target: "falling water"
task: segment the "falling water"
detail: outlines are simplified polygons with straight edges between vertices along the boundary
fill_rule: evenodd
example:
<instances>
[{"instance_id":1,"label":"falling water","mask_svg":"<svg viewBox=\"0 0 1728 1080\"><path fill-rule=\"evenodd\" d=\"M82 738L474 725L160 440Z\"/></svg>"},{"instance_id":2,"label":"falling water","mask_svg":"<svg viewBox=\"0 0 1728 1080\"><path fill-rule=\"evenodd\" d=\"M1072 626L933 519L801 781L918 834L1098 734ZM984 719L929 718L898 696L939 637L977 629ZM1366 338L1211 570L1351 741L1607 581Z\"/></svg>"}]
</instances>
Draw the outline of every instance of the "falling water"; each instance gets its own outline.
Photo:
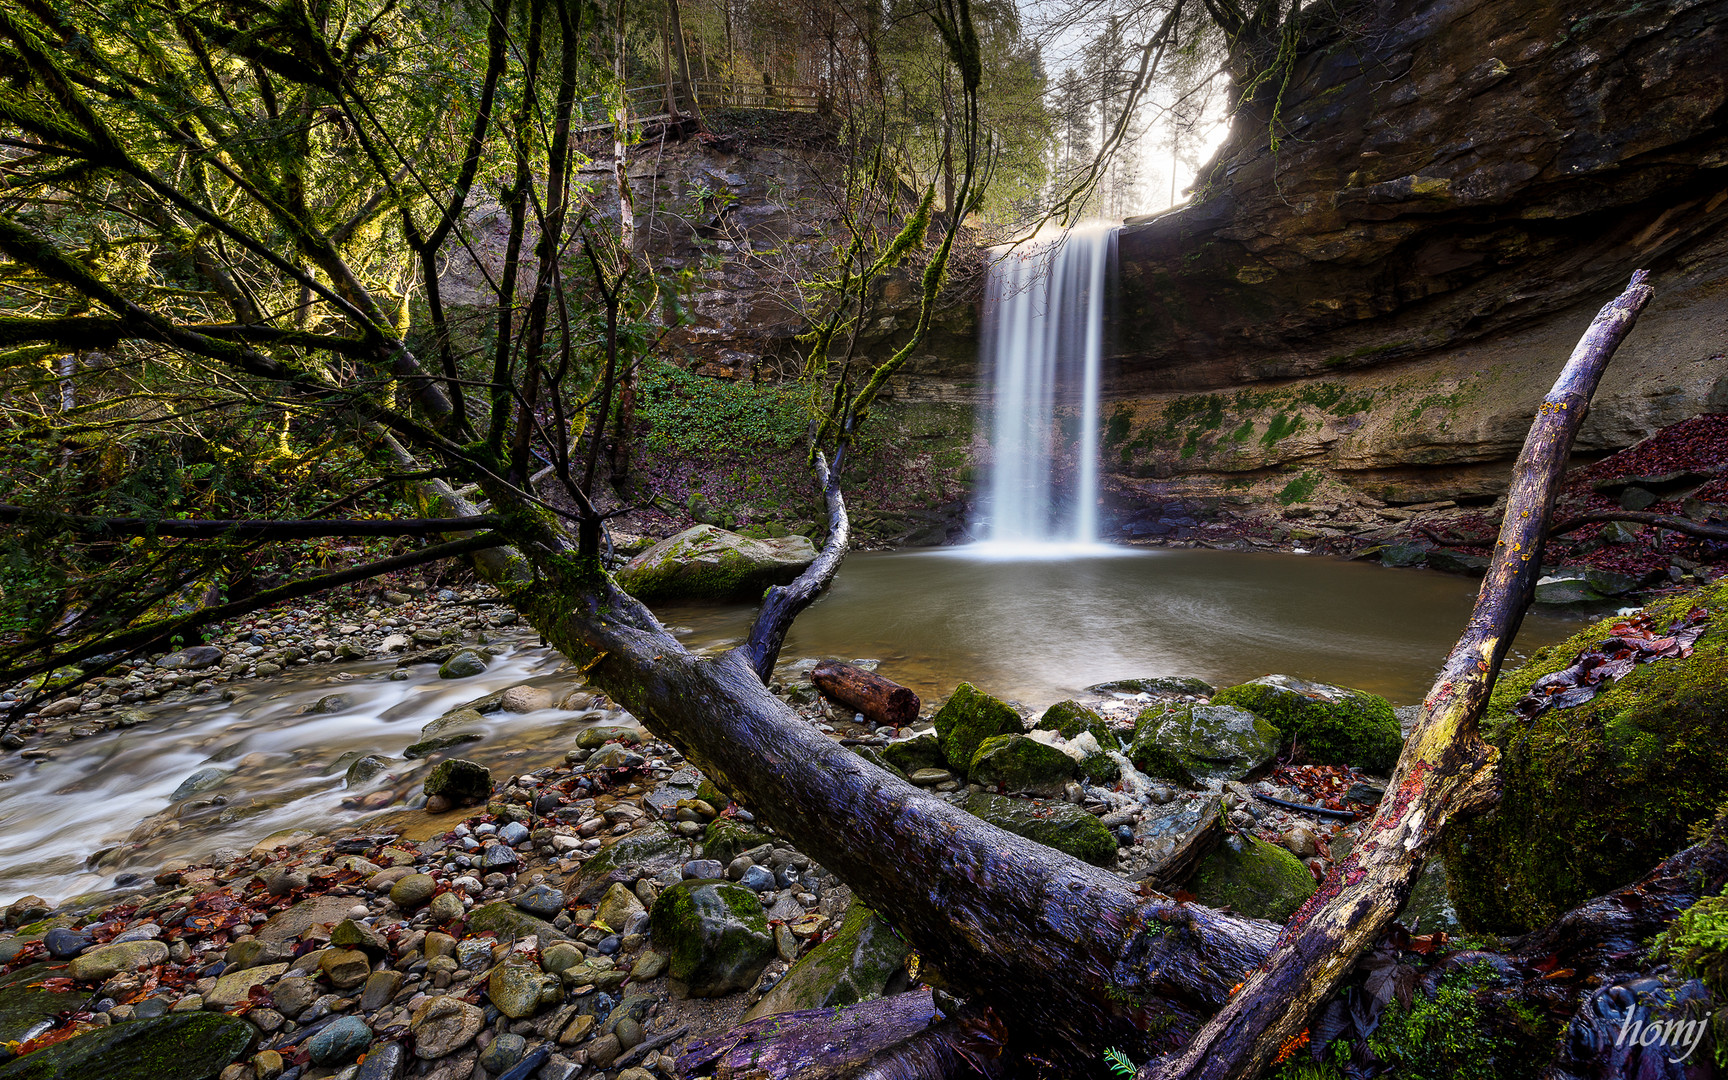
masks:
<instances>
[{"instance_id":1,"label":"falling water","mask_svg":"<svg viewBox=\"0 0 1728 1080\"><path fill-rule=\"evenodd\" d=\"M975 532L987 546L1015 551L1062 550L1097 544L1098 406L1106 278L1116 245L1113 226L1069 230L1052 242L1027 244L996 257L990 266L983 323L983 365L990 388L986 417L993 452L986 498ZM1078 428L1065 433L1057 408L1078 410ZM1060 475L1072 442L1072 481Z\"/></svg>"}]
</instances>

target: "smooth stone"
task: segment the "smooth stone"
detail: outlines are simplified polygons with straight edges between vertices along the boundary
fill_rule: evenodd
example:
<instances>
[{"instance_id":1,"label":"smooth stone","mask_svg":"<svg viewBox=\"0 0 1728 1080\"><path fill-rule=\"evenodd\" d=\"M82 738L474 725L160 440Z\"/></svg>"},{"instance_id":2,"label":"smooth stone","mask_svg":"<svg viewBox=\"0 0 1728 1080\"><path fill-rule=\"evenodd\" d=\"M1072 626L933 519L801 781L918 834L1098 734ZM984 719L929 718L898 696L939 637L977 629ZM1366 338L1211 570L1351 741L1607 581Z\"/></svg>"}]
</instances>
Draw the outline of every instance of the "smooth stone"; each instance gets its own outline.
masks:
<instances>
[{"instance_id":1,"label":"smooth stone","mask_svg":"<svg viewBox=\"0 0 1728 1080\"><path fill-rule=\"evenodd\" d=\"M58 960L69 960L77 956L92 944L92 939L88 934L63 927L57 927L49 930L43 939L43 944L51 957Z\"/></svg>"},{"instance_id":2,"label":"smooth stone","mask_svg":"<svg viewBox=\"0 0 1728 1080\"><path fill-rule=\"evenodd\" d=\"M633 917L645 910L640 898L630 889L618 883L611 886L604 895L594 913L594 922L614 930L621 930L628 925Z\"/></svg>"},{"instance_id":3,"label":"smooth stone","mask_svg":"<svg viewBox=\"0 0 1728 1080\"><path fill-rule=\"evenodd\" d=\"M457 679L473 677L485 672L488 666L486 659L474 650L461 650L439 667L438 674L441 679Z\"/></svg>"},{"instance_id":4,"label":"smooth stone","mask_svg":"<svg viewBox=\"0 0 1728 1080\"><path fill-rule=\"evenodd\" d=\"M444 892L434 896L428 909L434 921L439 925L445 925L460 919L465 915L466 909L461 900L454 892Z\"/></svg>"},{"instance_id":5,"label":"smooth stone","mask_svg":"<svg viewBox=\"0 0 1728 1080\"><path fill-rule=\"evenodd\" d=\"M355 1074L352 1080L398 1080L404 1073L408 1054L399 1043L385 1042L368 1051L365 1060ZM265 1080L261 1075L257 1080Z\"/></svg>"},{"instance_id":6,"label":"smooth stone","mask_svg":"<svg viewBox=\"0 0 1728 1080\"><path fill-rule=\"evenodd\" d=\"M487 982L487 997L502 1014L514 1020L532 1016L539 1008L547 977L535 967L522 964L505 963L494 968Z\"/></svg>"},{"instance_id":7,"label":"smooth stone","mask_svg":"<svg viewBox=\"0 0 1728 1080\"><path fill-rule=\"evenodd\" d=\"M526 1050L526 1039L520 1035L506 1033L497 1037L480 1056L479 1061L481 1066L494 1075L505 1072L521 1060Z\"/></svg>"},{"instance_id":8,"label":"smooth stone","mask_svg":"<svg viewBox=\"0 0 1728 1080\"><path fill-rule=\"evenodd\" d=\"M312 1063L319 1066L345 1065L354 1061L371 1043L374 1034L365 1022L357 1017L344 1016L322 1029L309 1040L307 1045Z\"/></svg>"},{"instance_id":9,"label":"smooth stone","mask_svg":"<svg viewBox=\"0 0 1728 1080\"><path fill-rule=\"evenodd\" d=\"M147 940L124 943L110 944L86 952L70 961L67 967L67 975L77 982L102 981L122 972L146 969L164 963L169 958L169 946L159 941Z\"/></svg>"},{"instance_id":10,"label":"smooth stone","mask_svg":"<svg viewBox=\"0 0 1728 1080\"><path fill-rule=\"evenodd\" d=\"M565 896L563 891L542 883L534 886L515 897L512 901L516 907L539 918L552 919L564 908Z\"/></svg>"},{"instance_id":11,"label":"smooth stone","mask_svg":"<svg viewBox=\"0 0 1728 1080\"><path fill-rule=\"evenodd\" d=\"M446 1056L468 1045L485 1025L485 1010L454 997L440 996L427 1001L415 1012L411 1025L415 1040L415 1055L421 1059L430 1060Z\"/></svg>"},{"instance_id":12,"label":"smooth stone","mask_svg":"<svg viewBox=\"0 0 1728 1080\"><path fill-rule=\"evenodd\" d=\"M390 887L389 894L391 902L404 911L410 911L425 905L432 899L437 886L436 880L427 874L409 874L396 882Z\"/></svg>"},{"instance_id":13,"label":"smooth stone","mask_svg":"<svg viewBox=\"0 0 1728 1080\"><path fill-rule=\"evenodd\" d=\"M250 999L253 989L281 976L288 970L288 964L284 962L247 967L237 971L225 972L204 996L205 1004L217 1009L228 1010Z\"/></svg>"},{"instance_id":14,"label":"smooth stone","mask_svg":"<svg viewBox=\"0 0 1728 1080\"><path fill-rule=\"evenodd\" d=\"M360 997L360 1008L367 1012L375 1012L393 1000L406 978L402 972L391 969L381 969L370 974L365 981Z\"/></svg>"}]
</instances>

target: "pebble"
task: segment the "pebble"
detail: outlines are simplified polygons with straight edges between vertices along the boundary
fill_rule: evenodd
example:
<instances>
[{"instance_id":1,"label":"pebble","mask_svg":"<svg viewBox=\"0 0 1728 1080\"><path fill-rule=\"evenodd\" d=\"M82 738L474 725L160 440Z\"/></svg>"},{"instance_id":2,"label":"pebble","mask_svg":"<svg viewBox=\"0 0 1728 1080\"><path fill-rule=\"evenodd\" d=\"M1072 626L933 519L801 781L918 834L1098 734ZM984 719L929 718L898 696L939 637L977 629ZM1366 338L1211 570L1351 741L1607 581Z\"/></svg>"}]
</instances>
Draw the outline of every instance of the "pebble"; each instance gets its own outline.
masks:
<instances>
[{"instance_id":1,"label":"pebble","mask_svg":"<svg viewBox=\"0 0 1728 1080\"><path fill-rule=\"evenodd\" d=\"M363 1020L352 1016L343 1016L324 1028L311 1038L307 1045L312 1063L320 1066L345 1065L354 1061L372 1041L373 1033Z\"/></svg>"}]
</instances>

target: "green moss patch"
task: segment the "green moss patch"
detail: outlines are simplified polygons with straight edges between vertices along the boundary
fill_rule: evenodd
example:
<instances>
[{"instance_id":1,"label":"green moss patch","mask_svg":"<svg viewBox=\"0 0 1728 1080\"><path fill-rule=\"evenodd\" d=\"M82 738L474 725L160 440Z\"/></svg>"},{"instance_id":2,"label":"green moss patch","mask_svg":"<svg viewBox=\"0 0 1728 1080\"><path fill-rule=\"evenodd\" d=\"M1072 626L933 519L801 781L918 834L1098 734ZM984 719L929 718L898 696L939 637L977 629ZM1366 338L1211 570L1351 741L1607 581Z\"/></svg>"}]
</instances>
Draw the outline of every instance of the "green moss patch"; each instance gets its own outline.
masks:
<instances>
[{"instance_id":1,"label":"green moss patch","mask_svg":"<svg viewBox=\"0 0 1728 1080\"><path fill-rule=\"evenodd\" d=\"M936 735L946 761L958 770L965 770L985 740L998 735L1024 733L1024 724L1019 714L1008 704L980 691L970 683L962 682L933 718Z\"/></svg>"},{"instance_id":2,"label":"green moss patch","mask_svg":"<svg viewBox=\"0 0 1728 1080\"><path fill-rule=\"evenodd\" d=\"M1299 744L1316 763L1350 765L1382 773L1389 771L1402 751L1402 736L1393 708L1386 699L1360 691L1271 674L1246 684L1225 688L1213 696L1213 704L1238 706L1271 722L1287 739Z\"/></svg>"},{"instance_id":3,"label":"green moss patch","mask_svg":"<svg viewBox=\"0 0 1728 1080\"><path fill-rule=\"evenodd\" d=\"M979 792L969 797L963 806L966 810L1003 830L1066 853L1094 865L1106 867L1114 866L1117 856L1117 844L1110 832L1098 819L1077 806L1064 802L1036 803Z\"/></svg>"},{"instance_id":4,"label":"green moss patch","mask_svg":"<svg viewBox=\"0 0 1728 1080\"><path fill-rule=\"evenodd\" d=\"M1294 855L1282 848L1244 834L1232 833L1200 865L1190 886L1201 903L1213 907L1228 907L1238 914L1280 922L1286 921L1317 887L1312 874Z\"/></svg>"},{"instance_id":5,"label":"green moss patch","mask_svg":"<svg viewBox=\"0 0 1728 1080\"><path fill-rule=\"evenodd\" d=\"M1041 795L1054 795L1060 793L1077 772L1075 759L1062 751L1024 735L1010 735L989 737L979 748L968 767L968 777L974 783L1008 792L1026 792Z\"/></svg>"},{"instance_id":6,"label":"green moss patch","mask_svg":"<svg viewBox=\"0 0 1728 1080\"><path fill-rule=\"evenodd\" d=\"M193 1012L132 1021L99 1028L19 1058L0 1069L1 1080L214 1080L227 1066L243 1056L252 1044L256 1031L243 1019Z\"/></svg>"}]
</instances>

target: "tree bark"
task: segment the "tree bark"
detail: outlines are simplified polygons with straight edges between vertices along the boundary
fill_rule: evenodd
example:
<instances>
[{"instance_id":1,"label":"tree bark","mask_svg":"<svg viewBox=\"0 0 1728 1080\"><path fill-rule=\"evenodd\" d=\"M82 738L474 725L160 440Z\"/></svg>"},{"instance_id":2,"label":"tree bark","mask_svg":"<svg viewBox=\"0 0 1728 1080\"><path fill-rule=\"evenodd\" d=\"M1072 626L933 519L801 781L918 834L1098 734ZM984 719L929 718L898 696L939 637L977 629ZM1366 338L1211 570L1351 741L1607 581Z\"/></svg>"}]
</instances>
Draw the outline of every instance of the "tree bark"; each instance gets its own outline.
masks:
<instances>
[{"instance_id":1,"label":"tree bark","mask_svg":"<svg viewBox=\"0 0 1728 1080\"><path fill-rule=\"evenodd\" d=\"M1657 513L1619 510L1580 514L1554 526L1548 533L1550 538L1573 531L1587 524L1618 521L1650 525L1702 539L1728 541L1728 526L1696 522L1687 518Z\"/></svg>"},{"instance_id":2,"label":"tree bark","mask_svg":"<svg viewBox=\"0 0 1728 1080\"><path fill-rule=\"evenodd\" d=\"M917 719L921 701L913 691L874 673L848 664L830 661L818 665L810 674L811 681L824 696L876 723L902 727Z\"/></svg>"},{"instance_id":3,"label":"tree bark","mask_svg":"<svg viewBox=\"0 0 1728 1080\"><path fill-rule=\"evenodd\" d=\"M1232 1080L1254 1076L1304 1029L1313 1010L1333 993L1403 905L1450 816L1487 805L1497 798L1494 771L1496 751L1480 738L1477 727L1500 664L1532 598L1548 522L1573 441L1603 370L1652 294L1645 271L1637 271L1626 291L1599 311L1538 411L1517 464L1494 557L1469 623L1426 700L1368 832L1284 928L1275 951L1234 997L1178 1055L1141 1067L1141 1080Z\"/></svg>"}]
</instances>

